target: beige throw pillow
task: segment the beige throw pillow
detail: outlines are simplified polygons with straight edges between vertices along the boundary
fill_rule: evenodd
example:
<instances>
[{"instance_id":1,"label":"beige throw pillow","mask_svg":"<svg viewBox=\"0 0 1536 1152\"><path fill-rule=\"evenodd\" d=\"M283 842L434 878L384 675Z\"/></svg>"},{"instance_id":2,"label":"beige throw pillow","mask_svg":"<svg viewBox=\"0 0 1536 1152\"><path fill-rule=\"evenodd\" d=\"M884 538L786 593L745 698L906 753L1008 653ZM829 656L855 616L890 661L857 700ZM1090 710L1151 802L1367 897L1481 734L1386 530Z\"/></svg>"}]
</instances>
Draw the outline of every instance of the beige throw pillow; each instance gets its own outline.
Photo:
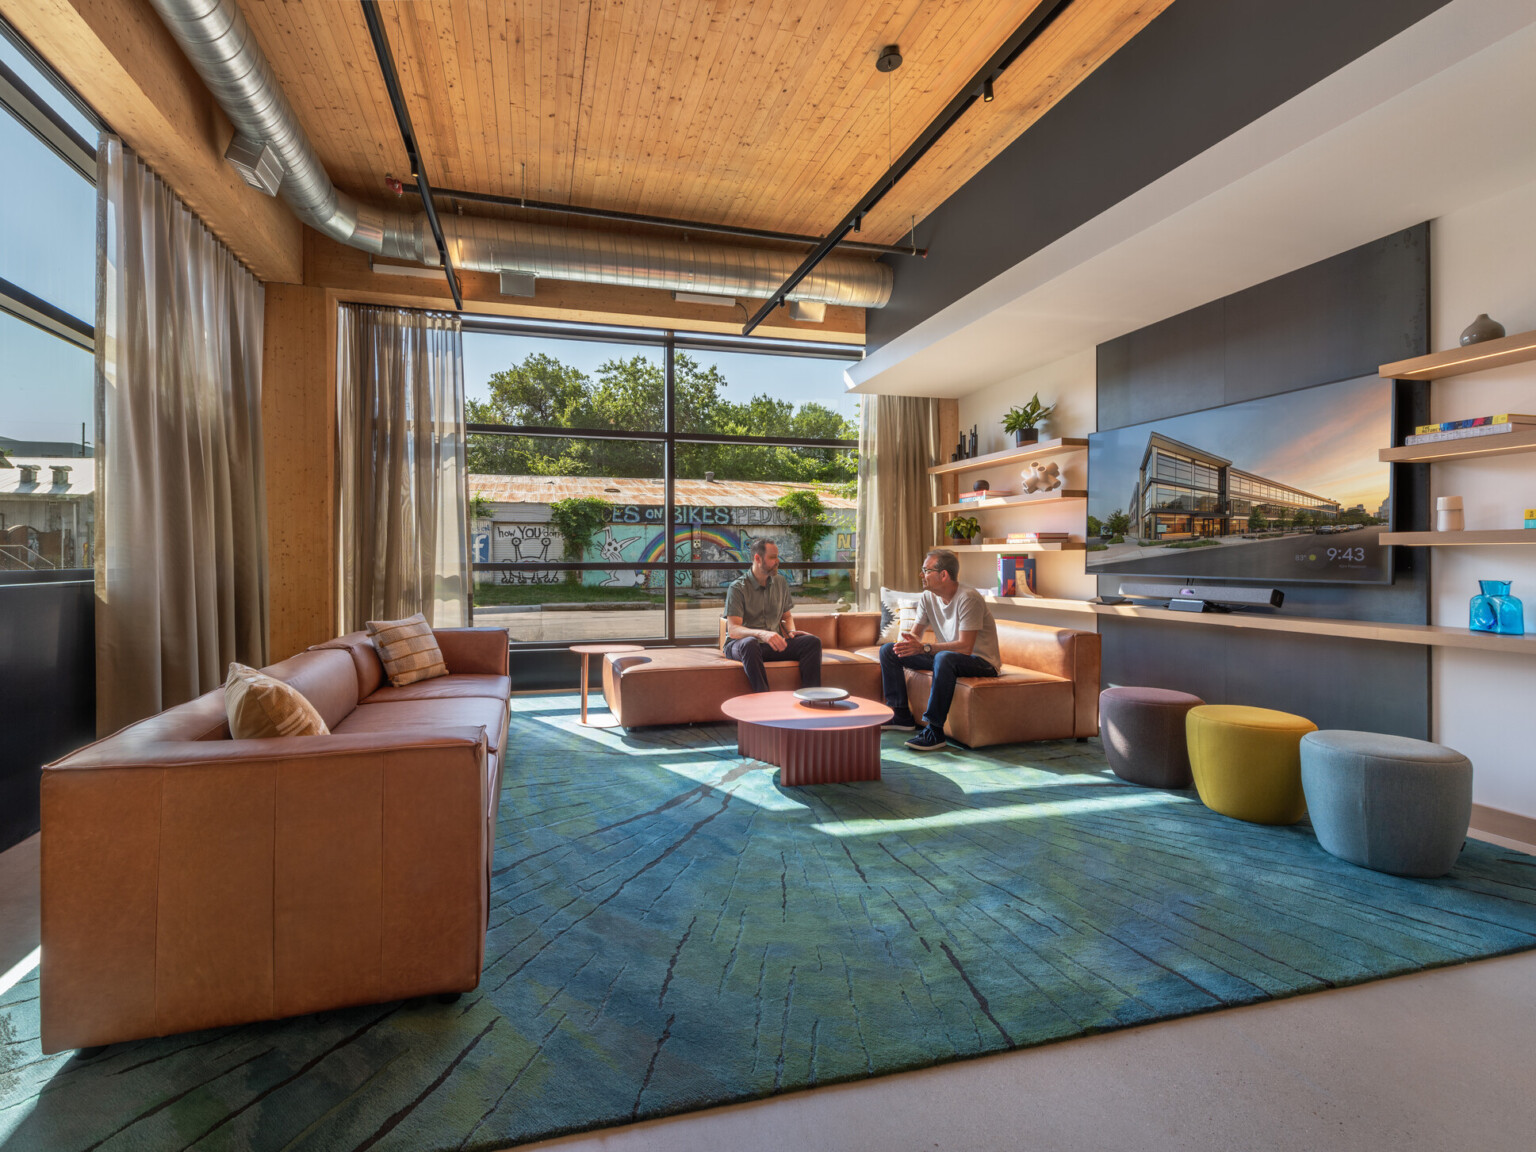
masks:
<instances>
[{"instance_id":1,"label":"beige throw pillow","mask_svg":"<svg viewBox=\"0 0 1536 1152\"><path fill-rule=\"evenodd\" d=\"M448 675L448 670L432 630L422 614L418 613L408 618L397 621L368 621L366 627L373 644L383 664L391 685L399 687L427 679Z\"/></svg>"},{"instance_id":2,"label":"beige throw pillow","mask_svg":"<svg viewBox=\"0 0 1536 1152\"><path fill-rule=\"evenodd\" d=\"M232 739L246 739L329 734L329 730L314 706L298 691L284 682L243 664L230 663L225 688L226 711Z\"/></svg>"}]
</instances>

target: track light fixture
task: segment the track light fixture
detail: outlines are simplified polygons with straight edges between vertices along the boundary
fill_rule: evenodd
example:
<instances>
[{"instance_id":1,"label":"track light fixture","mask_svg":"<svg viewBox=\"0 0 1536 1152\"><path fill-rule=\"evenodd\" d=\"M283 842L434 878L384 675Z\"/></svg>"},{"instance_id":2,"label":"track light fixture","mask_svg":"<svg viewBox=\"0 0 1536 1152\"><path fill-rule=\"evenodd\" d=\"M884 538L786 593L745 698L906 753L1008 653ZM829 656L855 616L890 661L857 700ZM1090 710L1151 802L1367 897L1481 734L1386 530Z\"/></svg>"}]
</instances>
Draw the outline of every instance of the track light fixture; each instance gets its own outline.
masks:
<instances>
[{"instance_id":1,"label":"track light fixture","mask_svg":"<svg viewBox=\"0 0 1536 1152\"><path fill-rule=\"evenodd\" d=\"M982 97L983 101L989 103L994 100L993 80L989 77L984 80Z\"/></svg>"}]
</instances>

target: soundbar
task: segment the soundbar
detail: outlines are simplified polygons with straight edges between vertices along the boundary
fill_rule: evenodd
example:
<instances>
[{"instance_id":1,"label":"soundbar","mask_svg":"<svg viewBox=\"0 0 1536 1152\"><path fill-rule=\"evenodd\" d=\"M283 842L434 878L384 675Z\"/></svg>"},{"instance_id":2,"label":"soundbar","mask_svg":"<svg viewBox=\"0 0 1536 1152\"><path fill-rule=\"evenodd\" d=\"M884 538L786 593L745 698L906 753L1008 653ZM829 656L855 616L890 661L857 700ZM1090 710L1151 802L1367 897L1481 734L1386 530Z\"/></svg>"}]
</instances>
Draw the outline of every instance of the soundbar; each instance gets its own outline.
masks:
<instances>
[{"instance_id":1,"label":"soundbar","mask_svg":"<svg viewBox=\"0 0 1536 1152\"><path fill-rule=\"evenodd\" d=\"M1139 581L1126 581L1119 584L1118 593L1122 596L1168 600L1172 608L1175 601L1202 602L1227 607L1280 608L1284 601L1284 593L1280 589L1251 585L1185 585Z\"/></svg>"}]
</instances>

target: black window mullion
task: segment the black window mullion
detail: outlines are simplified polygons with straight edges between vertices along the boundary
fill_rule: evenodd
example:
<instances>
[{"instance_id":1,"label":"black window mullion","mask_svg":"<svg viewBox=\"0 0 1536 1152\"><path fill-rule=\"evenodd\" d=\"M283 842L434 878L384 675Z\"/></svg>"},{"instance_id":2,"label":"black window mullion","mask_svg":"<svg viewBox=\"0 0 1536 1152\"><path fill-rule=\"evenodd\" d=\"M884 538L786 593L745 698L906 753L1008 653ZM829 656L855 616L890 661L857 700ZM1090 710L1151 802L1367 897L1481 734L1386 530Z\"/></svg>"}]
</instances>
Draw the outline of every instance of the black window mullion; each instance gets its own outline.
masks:
<instances>
[{"instance_id":1,"label":"black window mullion","mask_svg":"<svg viewBox=\"0 0 1536 1152\"><path fill-rule=\"evenodd\" d=\"M663 453L664 499L662 531L664 543L665 577L664 609L665 617L664 636L669 645L676 642L675 614L676 580L675 534L673 525L675 512L676 445L675 346L672 331L667 331L664 349L664 373L665 379L663 425L666 436Z\"/></svg>"}]
</instances>

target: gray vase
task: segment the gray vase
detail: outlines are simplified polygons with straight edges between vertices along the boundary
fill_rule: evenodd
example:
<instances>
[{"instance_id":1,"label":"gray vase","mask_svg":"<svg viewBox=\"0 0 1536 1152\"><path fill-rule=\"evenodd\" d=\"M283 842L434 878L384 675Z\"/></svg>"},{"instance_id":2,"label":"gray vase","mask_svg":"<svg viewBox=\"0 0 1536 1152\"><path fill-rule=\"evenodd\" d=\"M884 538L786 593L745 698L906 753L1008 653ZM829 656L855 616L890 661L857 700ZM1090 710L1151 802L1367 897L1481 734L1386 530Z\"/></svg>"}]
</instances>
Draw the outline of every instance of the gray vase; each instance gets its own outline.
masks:
<instances>
[{"instance_id":1,"label":"gray vase","mask_svg":"<svg viewBox=\"0 0 1536 1152\"><path fill-rule=\"evenodd\" d=\"M1464 346L1484 341L1501 338L1507 334L1503 325L1490 319L1487 313L1482 313L1460 334L1460 344Z\"/></svg>"}]
</instances>

